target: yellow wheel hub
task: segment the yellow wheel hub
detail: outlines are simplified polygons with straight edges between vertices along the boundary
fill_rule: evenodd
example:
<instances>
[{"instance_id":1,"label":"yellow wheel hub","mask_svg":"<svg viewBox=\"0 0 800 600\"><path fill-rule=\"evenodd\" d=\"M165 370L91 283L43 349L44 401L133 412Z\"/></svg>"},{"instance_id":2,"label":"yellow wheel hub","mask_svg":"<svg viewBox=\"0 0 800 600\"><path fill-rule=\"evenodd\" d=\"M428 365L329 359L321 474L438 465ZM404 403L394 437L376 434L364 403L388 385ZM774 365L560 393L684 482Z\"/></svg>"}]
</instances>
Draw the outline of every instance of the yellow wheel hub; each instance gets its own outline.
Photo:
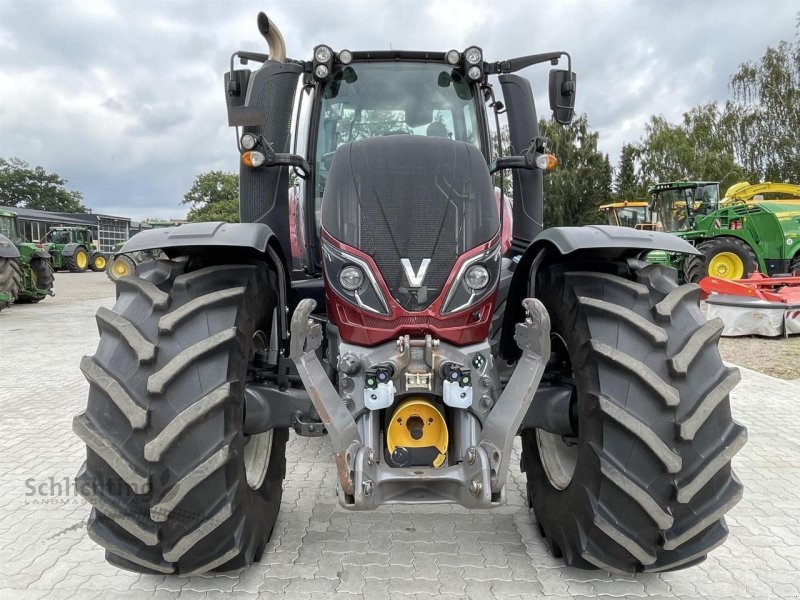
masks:
<instances>
[{"instance_id":1,"label":"yellow wheel hub","mask_svg":"<svg viewBox=\"0 0 800 600\"><path fill-rule=\"evenodd\" d=\"M97 256L95 259L94 264L96 269L101 270L105 269L106 265L106 261L105 257L101 256Z\"/></svg>"},{"instance_id":2,"label":"yellow wheel hub","mask_svg":"<svg viewBox=\"0 0 800 600\"><path fill-rule=\"evenodd\" d=\"M745 268L742 259L734 252L721 252L715 255L709 260L708 267L708 275L722 279L741 279L745 273Z\"/></svg>"},{"instance_id":3,"label":"yellow wheel hub","mask_svg":"<svg viewBox=\"0 0 800 600\"><path fill-rule=\"evenodd\" d=\"M38 273L35 269L31 269L30 274L31 272L31 277L32 283L34 288L38 288Z\"/></svg>"},{"instance_id":4,"label":"yellow wheel hub","mask_svg":"<svg viewBox=\"0 0 800 600\"><path fill-rule=\"evenodd\" d=\"M75 256L76 266L81 269L85 269L88 264L88 258L86 253L82 251L78 251Z\"/></svg>"},{"instance_id":5,"label":"yellow wheel hub","mask_svg":"<svg viewBox=\"0 0 800 600\"><path fill-rule=\"evenodd\" d=\"M430 401L423 398L413 398L402 403L395 412L388 427L386 436L388 450L391 455L397 447L414 448L424 448L435 447L439 454L433 461L433 466L438 468L444 463L448 445L448 429L443 416Z\"/></svg>"},{"instance_id":6,"label":"yellow wheel hub","mask_svg":"<svg viewBox=\"0 0 800 600\"><path fill-rule=\"evenodd\" d=\"M125 262L121 261L114 261L111 268L113 273L116 277L124 277L129 275L130 273L128 266Z\"/></svg>"}]
</instances>

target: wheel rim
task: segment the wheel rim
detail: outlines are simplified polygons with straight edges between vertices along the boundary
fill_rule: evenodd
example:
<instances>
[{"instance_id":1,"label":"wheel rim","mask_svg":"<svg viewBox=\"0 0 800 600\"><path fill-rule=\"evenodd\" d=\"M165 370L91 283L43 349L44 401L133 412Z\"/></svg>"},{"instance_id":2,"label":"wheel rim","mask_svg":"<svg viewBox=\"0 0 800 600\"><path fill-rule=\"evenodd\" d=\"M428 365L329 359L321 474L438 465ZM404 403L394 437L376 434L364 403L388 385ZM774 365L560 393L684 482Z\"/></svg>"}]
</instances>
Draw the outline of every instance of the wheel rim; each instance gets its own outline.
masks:
<instances>
[{"instance_id":1,"label":"wheel rim","mask_svg":"<svg viewBox=\"0 0 800 600\"><path fill-rule=\"evenodd\" d=\"M76 265L81 269L85 269L88 263L87 256L84 252L80 251L76 255Z\"/></svg>"},{"instance_id":2,"label":"wheel rim","mask_svg":"<svg viewBox=\"0 0 800 600\"><path fill-rule=\"evenodd\" d=\"M119 260L112 263L112 273L117 277L124 277L129 275L130 271L127 264L123 261Z\"/></svg>"},{"instance_id":3,"label":"wheel rim","mask_svg":"<svg viewBox=\"0 0 800 600\"><path fill-rule=\"evenodd\" d=\"M31 269L31 275L32 283L34 288L38 288L38 286L39 278L38 273L35 269Z\"/></svg>"},{"instance_id":4,"label":"wheel rim","mask_svg":"<svg viewBox=\"0 0 800 600\"><path fill-rule=\"evenodd\" d=\"M265 432L246 437L243 455L247 482L251 489L256 490L262 486L267 473L270 462L273 438L273 429ZM257 331L253 337L253 343L249 362L251 362L256 351L268 350L268 339L264 331Z\"/></svg>"},{"instance_id":5,"label":"wheel rim","mask_svg":"<svg viewBox=\"0 0 800 600\"><path fill-rule=\"evenodd\" d=\"M741 258L733 252L721 252L713 256L709 262L708 270L709 275L723 279L741 279L744 275L744 264Z\"/></svg>"},{"instance_id":6,"label":"wheel rim","mask_svg":"<svg viewBox=\"0 0 800 600\"><path fill-rule=\"evenodd\" d=\"M95 268L102 270L106 267L106 260L103 256L99 256L95 258Z\"/></svg>"},{"instance_id":7,"label":"wheel rim","mask_svg":"<svg viewBox=\"0 0 800 600\"><path fill-rule=\"evenodd\" d=\"M578 449L578 444L568 444L561 435L554 434L540 429L536 429L536 438L538 450L542 465L550 484L556 489L561 491L567 488L571 482L577 465ZM566 375L571 377L573 373L572 365L565 340L558 333L551 333L551 353L561 365L561 371Z\"/></svg>"}]
</instances>

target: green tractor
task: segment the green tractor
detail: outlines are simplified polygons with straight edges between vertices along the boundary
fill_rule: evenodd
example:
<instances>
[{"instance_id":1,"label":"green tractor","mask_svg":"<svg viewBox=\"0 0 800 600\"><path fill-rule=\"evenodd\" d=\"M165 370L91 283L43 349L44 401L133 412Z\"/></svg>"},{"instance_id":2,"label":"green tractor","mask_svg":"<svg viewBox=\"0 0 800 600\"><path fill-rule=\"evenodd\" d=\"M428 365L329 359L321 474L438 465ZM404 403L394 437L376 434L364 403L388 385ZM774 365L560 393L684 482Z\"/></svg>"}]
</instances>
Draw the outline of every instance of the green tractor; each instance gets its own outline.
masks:
<instances>
[{"instance_id":1,"label":"green tractor","mask_svg":"<svg viewBox=\"0 0 800 600\"><path fill-rule=\"evenodd\" d=\"M27 241L21 234L16 213L0 210L0 306L13 302L23 302L36 303L52 293L54 279L49 253L41 246Z\"/></svg>"},{"instance_id":2,"label":"green tractor","mask_svg":"<svg viewBox=\"0 0 800 600\"><path fill-rule=\"evenodd\" d=\"M85 227L73 226L71 227L51 227L48 231L43 240L50 254L54 270L67 270L71 272L84 272L88 269L98 272L106 270L107 260L105 255L95 248L91 229Z\"/></svg>"},{"instance_id":3,"label":"green tractor","mask_svg":"<svg viewBox=\"0 0 800 600\"><path fill-rule=\"evenodd\" d=\"M146 261L155 260L166 258L165 254L159 250L149 250L137 252L121 254L120 251L126 242L121 242L115 245L112 258L108 261L108 265L106 271L108 277L113 281L126 277L134 273L138 265ZM165 228L177 226L174 222L163 220L151 220L147 222L150 229Z\"/></svg>"},{"instance_id":4,"label":"green tractor","mask_svg":"<svg viewBox=\"0 0 800 600\"><path fill-rule=\"evenodd\" d=\"M649 188L655 230L671 232L693 244L702 254L687 257L656 252L649 255L650 262L667 262L678 268L687 282L697 282L707 275L723 279L741 279L756 271L771 275L800 271L800 185L767 183L751 185L745 181L730 187L724 198L720 198L719 182L703 181L677 181L657 184Z\"/></svg>"}]
</instances>

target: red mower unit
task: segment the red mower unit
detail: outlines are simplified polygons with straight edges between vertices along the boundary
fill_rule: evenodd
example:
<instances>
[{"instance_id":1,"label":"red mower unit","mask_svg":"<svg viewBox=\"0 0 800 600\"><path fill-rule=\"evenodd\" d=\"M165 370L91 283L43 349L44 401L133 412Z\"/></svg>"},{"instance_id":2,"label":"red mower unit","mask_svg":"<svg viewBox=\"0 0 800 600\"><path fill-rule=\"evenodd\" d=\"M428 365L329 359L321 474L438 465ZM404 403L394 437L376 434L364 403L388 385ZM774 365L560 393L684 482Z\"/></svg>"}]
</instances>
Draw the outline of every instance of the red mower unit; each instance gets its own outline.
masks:
<instances>
[{"instance_id":1,"label":"red mower unit","mask_svg":"<svg viewBox=\"0 0 800 600\"><path fill-rule=\"evenodd\" d=\"M729 337L752 335L773 336L800 334L800 276L783 276L769 277L757 272L742 280L727 280L710 277L705 278L699 282L709 308L709 317L719 317L725 325L722 335Z\"/></svg>"},{"instance_id":2,"label":"red mower unit","mask_svg":"<svg viewBox=\"0 0 800 600\"><path fill-rule=\"evenodd\" d=\"M102 337L97 352L80 364L91 385L87 410L75 418L74 429L88 448L78 487L93 506L88 530L115 566L145 572L185 574L239 568L257 559L270 537L280 507L289 429L299 436L329 436L337 480L335 495L345 510L371 510L388 503L456 503L472 509L491 509L504 503L514 442L521 435L525 494L551 551L572 566L629 572L675 569L698 563L728 535L724 516L743 494L729 462L746 441L746 430L732 420L728 395L740 376L722 363L716 346L722 325L707 322L699 310L699 287L677 285L674 271L642 260L652 250L697 254L693 246L669 234L618 227L542 228L544 173L556 163L539 131L531 84L514 72L541 63L563 64L549 74L550 107L557 122L570 123L577 88L568 53L559 51L491 62L477 46L447 51L353 51L317 45L308 60L287 59L282 36L262 12L257 22L270 53L235 52L225 82L229 124L238 129L241 224L203 223L138 233L119 252L164 251L166 258L138 265L136 274L117 280L117 304L96 314ZM502 170L514 178L513 224L495 194L491 175ZM506 114L513 154L505 157L492 147L489 123ZM256 71L237 67L237 61L261 63ZM504 101L494 99L498 81Z\"/></svg>"}]
</instances>

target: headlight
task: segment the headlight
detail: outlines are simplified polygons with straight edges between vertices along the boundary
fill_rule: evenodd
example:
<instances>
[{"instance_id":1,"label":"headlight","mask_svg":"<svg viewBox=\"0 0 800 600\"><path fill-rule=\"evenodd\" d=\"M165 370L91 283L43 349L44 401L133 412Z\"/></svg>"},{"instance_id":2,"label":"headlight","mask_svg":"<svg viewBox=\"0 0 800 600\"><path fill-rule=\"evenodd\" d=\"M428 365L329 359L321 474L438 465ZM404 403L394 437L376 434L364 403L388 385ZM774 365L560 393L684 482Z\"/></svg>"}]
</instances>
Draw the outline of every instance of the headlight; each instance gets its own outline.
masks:
<instances>
[{"instance_id":1,"label":"headlight","mask_svg":"<svg viewBox=\"0 0 800 600\"><path fill-rule=\"evenodd\" d=\"M328 76L329 72L328 67L324 64L318 64L315 69L315 73L316 77L320 79L324 79Z\"/></svg>"},{"instance_id":2,"label":"headlight","mask_svg":"<svg viewBox=\"0 0 800 600\"><path fill-rule=\"evenodd\" d=\"M320 45L315 49L314 53L314 57L317 62L322 63L326 63L331 60L333 54L331 48L325 45Z\"/></svg>"},{"instance_id":3,"label":"headlight","mask_svg":"<svg viewBox=\"0 0 800 600\"><path fill-rule=\"evenodd\" d=\"M480 303L495 291L500 276L501 262L500 243L488 250L469 259L461 265L449 289L441 310L442 316L463 311Z\"/></svg>"},{"instance_id":4,"label":"headlight","mask_svg":"<svg viewBox=\"0 0 800 600\"><path fill-rule=\"evenodd\" d=\"M477 66L473 66L469 68L467 73L470 79L475 80L481 79L482 73L481 69Z\"/></svg>"},{"instance_id":5,"label":"headlight","mask_svg":"<svg viewBox=\"0 0 800 600\"><path fill-rule=\"evenodd\" d=\"M482 55L482 51L477 47L474 46L467 49L464 54L465 59L468 64L473 65L478 65L483 59Z\"/></svg>"},{"instance_id":6,"label":"headlight","mask_svg":"<svg viewBox=\"0 0 800 600\"><path fill-rule=\"evenodd\" d=\"M346 65L351 63L353 59L352 52L346 49L344 49L339 52L338 57L340 63Z\"/></svg>"},{"instance_id":7,"label":"headlight","mask_svg":"<svg viewBox=\"0 0 800 600\"><path fill-rule=\"evenodd\" d=\"M348 302L366 311L377 314L386 315L390 314L387 302L375 277L371 271L367 263L358 257L335 247L323 240L322 247L323 264L327 285L339 296Z\"/></svg>"},{"instance_id":8,"label":"headlight","mask_svg":"<svg viewBox=\"0 0 800 600\"><path fill-rule=\"evenodd\" d=\"M485 288L489 282L490 278L490 272L481 264L471 266L466 272L464 279L468 287L473 290L481 290Z\"/></svg>"},{"instance_id":9,"label":"headlight","mask_svg":"<svg viewBox=\"0 0 800 600\"><path fill-rule=\"evenodd\" d=\"M450 50L446 55L446 60L448 64L453 65L457 65L460 61L461 57L460 53L456 50Z\"/></svg>"},{"instance_id":10,"label":"headlight","mask_svg":"<svg viewBox=\"0 0 800 600\"><path fill-rule=\"evenodd\" d=\"M364 281L364 275L362 270L355 266L352 265L344 267L340 272L339 279L340 284L347 290L352 291L359 289L362 285Z\"/></svg>"},{"instance_id":11,"label":"headlight","mask_svg":"<svg viewBox=\"0 0 800 600\"><path fill-rule=\"evenodd\" d=\"M251 150L256 146L257 140L254 135L249 133L245 133L241 138L241 146L247 150Z\"/></svg>"}]
</instances>

